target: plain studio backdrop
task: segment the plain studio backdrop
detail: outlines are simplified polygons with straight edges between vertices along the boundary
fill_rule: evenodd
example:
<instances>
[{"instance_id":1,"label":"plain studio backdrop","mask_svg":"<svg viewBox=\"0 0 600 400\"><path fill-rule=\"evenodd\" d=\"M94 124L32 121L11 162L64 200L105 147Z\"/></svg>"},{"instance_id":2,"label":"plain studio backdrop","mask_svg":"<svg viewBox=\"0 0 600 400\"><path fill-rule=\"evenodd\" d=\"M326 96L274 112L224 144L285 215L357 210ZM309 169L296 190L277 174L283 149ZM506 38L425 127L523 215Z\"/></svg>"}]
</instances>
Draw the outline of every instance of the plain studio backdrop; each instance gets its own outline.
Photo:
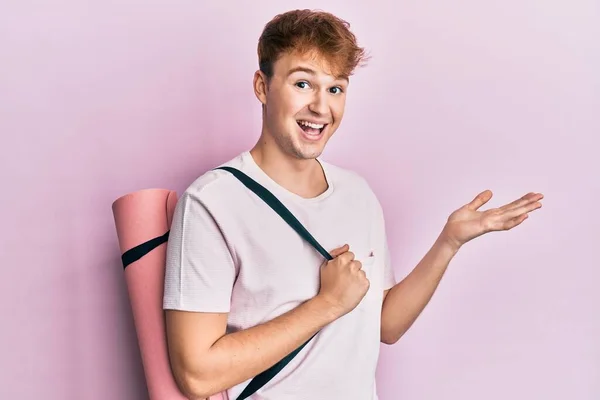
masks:
<instances>
[{"instance_id":1,"label":"plain studio backdrop","mask_svg":"<svg viewBox=\"0 0 600 400\"><path fill-rule=\"evenodd\" d=\"M500 206L531 191L545 193L544 206L513 231L490 233L467 244L456 256L433 299L409 332L394 346L382 346L377 378L381 400L502 400L506 399L587 400L600 399L600 262L597 255L600 244L600 160L600 4L596 1L354 1L84 1L3 1L0 14L1 249L0 302L0 399L143 400L147 395L110 205L119 195L155 186L182 192L197 175L255 144L260 128L260 106L252 91L252 76L257 67L256 44L264 24L277 13L296 8L321 8L346 19L373 59L351 79L345 119L323 155L326 160L356 170L368 179L384 206L395 274L401 280L429 249L451 212L487 188L496 194L484 209Z\"/></svg>"}]
</instances>

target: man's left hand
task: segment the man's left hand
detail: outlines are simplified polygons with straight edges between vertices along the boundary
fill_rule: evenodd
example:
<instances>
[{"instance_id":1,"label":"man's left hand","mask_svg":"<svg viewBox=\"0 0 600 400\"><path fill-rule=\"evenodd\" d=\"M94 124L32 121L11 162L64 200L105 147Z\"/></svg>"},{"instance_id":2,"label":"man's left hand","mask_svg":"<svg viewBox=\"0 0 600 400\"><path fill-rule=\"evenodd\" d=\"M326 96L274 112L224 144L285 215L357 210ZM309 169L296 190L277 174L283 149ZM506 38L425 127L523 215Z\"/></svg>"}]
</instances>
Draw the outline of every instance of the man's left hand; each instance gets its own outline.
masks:
<instances>
[{"instance_id":1,"label":"man's left hand","mask_svg":"<svg viewBox=\"0 0 600 400\"><path fill-rule=\"evenodd\" d=\"M491 199L493 194L490 190L486 190L475 197L472 201L453 212L449 217L442 234L444 240L457 249L469 241L488 232L497 231L509 230L519 225L527 218L529 213L541 207L540 201L544 196L540 193L535 193L531 192L516 200L501 207L482 211L477 211Z\"/></svg>"}]
</instances>

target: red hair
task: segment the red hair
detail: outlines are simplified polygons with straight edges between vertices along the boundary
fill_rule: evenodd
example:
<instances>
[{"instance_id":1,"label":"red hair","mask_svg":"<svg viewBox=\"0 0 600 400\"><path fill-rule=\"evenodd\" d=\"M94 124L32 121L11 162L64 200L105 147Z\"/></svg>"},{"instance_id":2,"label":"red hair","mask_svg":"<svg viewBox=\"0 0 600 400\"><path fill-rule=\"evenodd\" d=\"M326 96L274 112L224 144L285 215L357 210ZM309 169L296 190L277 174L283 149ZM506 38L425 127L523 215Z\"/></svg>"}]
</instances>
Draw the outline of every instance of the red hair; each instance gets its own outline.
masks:
<instances>
[{"instance_id":1,"label":"red hair","mask_svg":"<svg viewBox=\"0 0 600 400\"><path fill-rule=\"evenodd\" d=\"M290 11L276 16L266 24L258 42L259 69L270 79L273 74L273 65L283 53L311 54L325 60L334 76L347 78L352 75L355 69L368 61L364 48L358 47L355 35L349 29L349 23L327 12L304 9Z\"/></svg>"}]
</instances>

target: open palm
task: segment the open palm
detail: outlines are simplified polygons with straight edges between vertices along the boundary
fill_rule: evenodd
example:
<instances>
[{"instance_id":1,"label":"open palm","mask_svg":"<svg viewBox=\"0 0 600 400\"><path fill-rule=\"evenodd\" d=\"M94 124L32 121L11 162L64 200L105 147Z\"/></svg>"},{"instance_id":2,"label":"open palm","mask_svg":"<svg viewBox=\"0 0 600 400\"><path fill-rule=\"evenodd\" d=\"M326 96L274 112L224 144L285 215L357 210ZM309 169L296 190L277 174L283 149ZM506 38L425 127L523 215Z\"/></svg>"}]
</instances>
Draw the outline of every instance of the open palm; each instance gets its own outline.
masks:
<instances>
[{"instance_id":1,"label":"open palm","mask_svg":"<svg viewBox=\"0 0 600 400\"><path fill-rule=\"evenodd\" d=\"M444 229L447 239L454 243L455 245L460 246L477 237L489 232L496 231L509 230L519 225L527 218L529 213L541 207L540 201L544 196L540 193L535 193L531 192L516 200L501 207L482 211L478 210L492 198L492 191L486 190L475 197L474 200L458 209L451 214Z\"/></svg>"}]
</instances>

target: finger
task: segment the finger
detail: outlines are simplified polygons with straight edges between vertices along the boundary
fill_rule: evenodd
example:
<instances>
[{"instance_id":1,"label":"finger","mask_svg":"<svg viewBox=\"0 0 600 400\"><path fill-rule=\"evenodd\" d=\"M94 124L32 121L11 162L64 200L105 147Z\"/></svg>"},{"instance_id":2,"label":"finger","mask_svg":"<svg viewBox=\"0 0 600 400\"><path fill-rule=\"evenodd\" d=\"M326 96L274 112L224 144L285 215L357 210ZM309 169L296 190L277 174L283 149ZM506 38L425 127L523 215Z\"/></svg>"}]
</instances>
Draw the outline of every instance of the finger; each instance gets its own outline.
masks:
<instances>
[{"instance_id":1,"label":"finger","mask_svg":"<svg viewBox=\"0 0 600 400\"><path fill-rule=\"evenodd\" d=\"M348 244L344 244L343 246L336 248L330 251L330 255L335 258L349 250L349 246Z\"/></svg>"},{"instance_id":2,"label":"finger","mask_svg":"<svg viewBox=\"0 0 600 400\"><path fill-rule=\"evenodd\" d=\"M533 193L530 192L523 196L501 207L498 208L501 210L506 210L514 208L522 205L527 203L528 202L530 197Z\"/></svg>"},{"instance_id":3,"label":"finger","mask_svg":"<svg viewBox=\"0 0 600 400\"><path fill-rule=\"evenodd\" d=\"M523 214L519 216L509 220L505 222L504 223L502 227L503 230L509 230L519 225L525 221L528 217L528 214Z\"/></svg>"},{"instance_id":4,"label":"finger","mask_svg":"<svg viewBox=\"0 0 600 400\"><path fill-rule=\"evenodd\" d=\"M357 272L361 270L362 270L362 263L359 261L355 260L350 263L350 268L353 272Z\"/></svg>"},{"instance_id":5,"label":"finger","mask_svg":"<svg viewBox=\"0 0 600 400\"><path fill-rule=\"evenodd\" d=\"M339 257L346 263L353 261L355 259L355 255L353 252L349 251L346 252Z\"/></svg>"},{"instance_id":6,"label":"finger","mask_svg":"<svg viewBox=\"0 0 600 400\"><path fill-rule=\"evenodd\" d=\"M543 194L531 192L514 201L499 208L502 211L509 210L524 206L532 202L539 201L543 198Z\"/></svg>"},{"instance_id":7,"label":"finger","mask_svg":"<svg viewBox=\"0 0 600 400\"><path fill-rule=\"evenodd\" d=\"M471 209L472 210L477 210L491 199L493 194L490 190L485 190L476 196L471 202L467 204L467 208Z\"/></svg>"},{"instance_id":8,"label":"finger","mask_svg":"<svg viewBox=\"0 0 600 400\"><path fill-rule=\"evenodd\" d=\"M515 208L505 211L502 216L504 220L509 220L534 211L542 207L541 203L537 201L528 203L517 208Z\"/></svg>"},{"instance_id":9,"label":"finger","mask_svg":"<svg viewBox=\"0 0 600 400\"><path fill-rule=\"evenodd\" d=\"M359 273L361 277L362 280L364 281L367 288L367 291L370 286L370 280L368 279L366 274L364 270L360 270Z\"/></svg>"}]
</instances>

